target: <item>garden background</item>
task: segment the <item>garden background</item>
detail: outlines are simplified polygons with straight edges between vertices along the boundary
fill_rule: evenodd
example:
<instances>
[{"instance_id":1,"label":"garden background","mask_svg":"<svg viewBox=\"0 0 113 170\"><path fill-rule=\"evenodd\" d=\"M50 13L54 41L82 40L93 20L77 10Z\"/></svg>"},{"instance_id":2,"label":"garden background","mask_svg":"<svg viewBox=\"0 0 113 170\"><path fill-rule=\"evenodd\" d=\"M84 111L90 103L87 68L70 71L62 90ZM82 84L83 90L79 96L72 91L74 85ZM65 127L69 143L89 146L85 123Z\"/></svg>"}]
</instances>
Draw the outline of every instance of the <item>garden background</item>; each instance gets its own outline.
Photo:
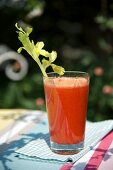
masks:
<instances>
[{"instance_id":1,"label":"garden background","mask_svg":"<svg viewBox=\"0 0 113 170\"><path fill-rule=\"evenodd\" d=\"M49 51L55 50L58 54L58 58L57 63L62 66L67 70L79 70L88 72L90 75L90 87L88 107L88 119L93 121L97 121L107 119L113 119L113 4L111 0L97 0L93 1L89 0L64 0L66 1L56 0L1 0L0 3L0 58L4 51L3 47L6 46L10 49L16 52L21 45L18 39L16 31L15 24L17 22L24 28L27 26L33 26L33 32L30 37L34 40L34 42L40 41L44 41L45 45L45 49ZM45 105L42 75L36 63L23 51L23 55L28 63L28 71L26 75L20 80L13 80L5 75L5 70L8 64L10 64L14 71L19 72L20 70L20 66L18 62L13 60L4 62L5 63L0 64L0 108L14 108L37 109L45 110Z\"/></svg>"}]
</instances>

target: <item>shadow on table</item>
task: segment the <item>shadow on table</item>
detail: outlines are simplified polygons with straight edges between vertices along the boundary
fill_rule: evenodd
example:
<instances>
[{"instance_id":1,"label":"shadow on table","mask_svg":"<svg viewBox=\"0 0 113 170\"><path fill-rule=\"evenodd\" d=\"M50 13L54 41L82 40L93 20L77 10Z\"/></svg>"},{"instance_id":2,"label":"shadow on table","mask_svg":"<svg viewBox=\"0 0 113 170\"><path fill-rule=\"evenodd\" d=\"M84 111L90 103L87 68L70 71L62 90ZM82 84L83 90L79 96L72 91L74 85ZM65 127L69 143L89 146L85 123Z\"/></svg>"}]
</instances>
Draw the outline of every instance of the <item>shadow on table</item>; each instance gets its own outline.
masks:
<instances>
[{"instance_id":1,"label":"shadow on table","mask_svg":"<svg viewBox=\"0 0 113 170\"><path fill-rule=\"evenodd\" d=\"M44 139L42 138L46 139L46 137L50 134L46 133L40 133L42 132L38 133L33 131L34 132L30 132L26 134L21 134L21 138L11 142L7 143L4 144L0 146L0 164L3 168L1 169L1 166L0 169L1 170L13 170L8 166L10 164L8 163L13 163L13 158L11 156L16 150L22 147L31 141L37 139ZM103 160L106 161L112 156L109 154L113 154L113 149L106 150L100 149L98 149L98 153L99 151L98 157L93 157L93 159L98 159L99 156L103 157ZM86 163L85 162L81 162L76 165L75 170L81 170L81 167L86 166ZM13 125L13 126L18 122L15 122L19 120L23 121L27 121L26 118L26 116L22 115L24 116L22 116L18 119L16 119ZM97 167L94 165L90 165L90 164L87 166L87 170L97 170ZM47 124L44 122L40 123L41 124L46 128L47 128ZM33 122L38 123L39 120L38 119L34 119ZM47 142L49 141L46 141L48 145L51 145ZM6 148L6 149L4 152L4 148ZM15 156L17 155L16 153ZM106 156L105 154L106 152ZM74 166L73 169L74 170Z\"/></svg>"},{"instance_id":2,"label":"shadow on table","mask_svg":"<svg viewBox=\"0 0 113 170\"><path fill-rule=\"evenodd\" d=\"M11 157L12 154L18 149L22 147L33 140L38 139L43 139L44 137L45 141L47 137L48 139L49 134L47 133L43 133L39 132L41 133L31 132L30 134L30 132L26 134L21 134L20 137L20 139L17 139L11 142L2 144L1 146L0 144L0 170L8 170L12 170L8 165L8 164L13 162L13 159ZM44 124L46 122L42 122L43 126L47 126L48 125ZM46 143L47 141L48 146L50 146L50 144L47 139ZM3 168L1 169L1 165ZM16 158L16 153L15 156Z\"/></svg>"}]
</instances>

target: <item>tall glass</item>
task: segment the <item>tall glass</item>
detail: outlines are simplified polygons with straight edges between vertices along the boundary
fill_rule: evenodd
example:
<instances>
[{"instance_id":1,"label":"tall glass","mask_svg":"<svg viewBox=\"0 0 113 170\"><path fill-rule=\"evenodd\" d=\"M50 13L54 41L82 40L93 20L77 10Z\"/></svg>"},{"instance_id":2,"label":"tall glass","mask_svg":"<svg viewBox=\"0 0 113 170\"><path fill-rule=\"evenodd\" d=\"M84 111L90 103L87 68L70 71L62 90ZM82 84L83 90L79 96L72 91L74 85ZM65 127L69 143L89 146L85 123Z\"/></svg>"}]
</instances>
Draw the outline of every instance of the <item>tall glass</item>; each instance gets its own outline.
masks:
<instances>
[{"instance_id":1,"label":"tall glass","mask_svg":"<svg viewBox=\"0 0 113 170\"><path fill-rule=\"evenodd\" d=\"M45 96L46 102L46 106L48 114L49 129L50 135L51 150L54 152L61 154L72 154L77 153L81 150L82 150L84 146L85 124L86 120L87 104L88 99L89 83L89 77L88 73L75 71L66 71L64 75L60 77L57 74L53 73L48 73L48 77L44 77L43 79L44 83Z\"/></svg>"}]
</instances>

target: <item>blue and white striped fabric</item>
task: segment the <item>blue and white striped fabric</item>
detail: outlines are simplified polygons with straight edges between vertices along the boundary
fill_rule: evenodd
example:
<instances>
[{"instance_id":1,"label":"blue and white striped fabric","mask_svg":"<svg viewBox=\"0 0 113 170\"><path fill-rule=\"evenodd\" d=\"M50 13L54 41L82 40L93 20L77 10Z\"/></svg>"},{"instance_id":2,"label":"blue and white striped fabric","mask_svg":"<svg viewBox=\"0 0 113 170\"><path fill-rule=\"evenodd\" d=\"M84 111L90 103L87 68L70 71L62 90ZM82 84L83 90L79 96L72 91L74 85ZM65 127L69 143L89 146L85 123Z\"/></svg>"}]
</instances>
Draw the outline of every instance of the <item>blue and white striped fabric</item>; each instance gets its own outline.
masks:
<instances>
[{"instance_id":1,"label":"blue and white striped fabric","mask_svg":"<svg viewBox=\"0 0 113 170\"><path fill-rule=\"evenodd\" d=\"M61 163L66 162L70 159L73 161L77 161L79 159L83 156L90 150L106 135L113 129L113 120L105 120L107 121L95 122L94 123L87 121L86 124L85 143L85 146L83 150L77 154L71 155L62 155L54 153L50 150L49 143L49 134L41 135L43 136L38 137L38 139L32 141L27 144L21 148L16 151L16 153L18 153L20 158L24 159L28 159L42 161L49 161Z\"/></svg>"}]
</instances>

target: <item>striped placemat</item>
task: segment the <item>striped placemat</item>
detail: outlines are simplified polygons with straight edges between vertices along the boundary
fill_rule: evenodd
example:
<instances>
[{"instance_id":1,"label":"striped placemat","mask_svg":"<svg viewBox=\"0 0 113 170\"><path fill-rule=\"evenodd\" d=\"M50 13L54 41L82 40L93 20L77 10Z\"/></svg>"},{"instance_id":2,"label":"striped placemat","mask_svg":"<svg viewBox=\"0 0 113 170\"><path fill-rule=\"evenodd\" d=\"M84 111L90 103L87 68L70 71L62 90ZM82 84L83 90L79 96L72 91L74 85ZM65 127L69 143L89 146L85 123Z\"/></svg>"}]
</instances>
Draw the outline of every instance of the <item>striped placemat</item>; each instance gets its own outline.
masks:
<instances>
[{"instance_id":1,"label":"striped placemat","mask_svg":"<svg viewBox=\"0 0 113 170\"><path fill-rule=\"evenodd\" d=\"M97 143L106 135L113 129L113 120L107 120L105 121L92 123L87 121L86 124L85 144L84 150L83 150L77 154L71 155L60 155L52 152L50 148L49 141L49 133L43 134L41 132L41 134L37 139L30 142L21 148L17 150L16 149L16 153L18 153L20 158L24 159L28 159L42 161L50 161L58 163L64 163L71 159L74 162L81 158L83 156L89 151L94 148ZM48 131L48 127L44 127L47 129L47 133Z\"/></svg>"}]
</instances>

